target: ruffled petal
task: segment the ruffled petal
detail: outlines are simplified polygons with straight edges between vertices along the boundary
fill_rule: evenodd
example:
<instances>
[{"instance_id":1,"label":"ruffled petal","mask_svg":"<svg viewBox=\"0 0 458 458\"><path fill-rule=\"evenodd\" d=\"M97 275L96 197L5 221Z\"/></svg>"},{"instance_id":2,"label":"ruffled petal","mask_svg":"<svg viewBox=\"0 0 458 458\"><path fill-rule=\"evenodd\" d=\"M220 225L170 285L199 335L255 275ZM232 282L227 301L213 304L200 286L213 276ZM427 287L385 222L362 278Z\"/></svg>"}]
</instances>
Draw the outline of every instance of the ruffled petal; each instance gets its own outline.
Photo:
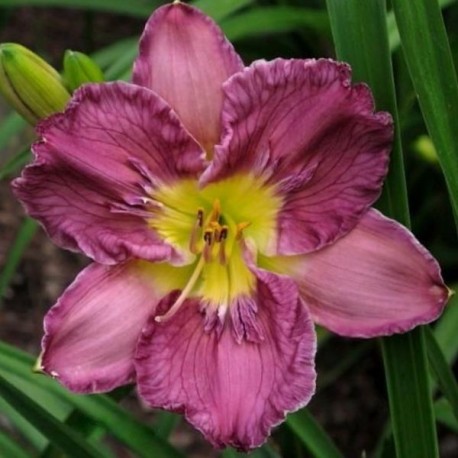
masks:
<instances>
[{"instance_id":1,"label":"ruffled petal","mask_svg":"<svg viewBox=\"0 0 458 458\"><path fill-rule=\"evenodd\" d=\"M243 63L221 31L213 21L198 10L182 3L162 7L156 10L147 23L140 42L140 51L134 67L133 82L153 90L167 101L179 115L186 128L210 155L219 139L221 126L220 121L223 95L222 84L233 74L243 69Z\"/></svg>"},{"instance_id":2,"label":"ruffled petal","mask_svg":"<svg viewBox=\"0 0 458 458\"><path fill-rule=\"evenodd\" d=\"M151 191L162 183L169 183L182 178L196 177L204 164L200 148L189 136L172 110L152 92L130 84L113 83L100 85L87 85L78 92L67 110L44 121L39 127L40 141L34 145L35 160L13 184L17 196L23 202L28 213L41 222L55 243L70 250L80 250L98 262L112 264L135 256L153 261L178 257L172 249L161 241L147 223L157 205L150 197Z\"/></svg>"},{"instance_id":3,"label":"ruffled petal","mask_svg":"<svg viewBox=\"0 0 458 458\"><path fill-rule=\"evenodd\" d=\"M284 202L278 218L278 237L275 251L279 254L293 255L310 252L329 244L352 229L361 216L379 195L383 179L386 175L392 134L392 121L390 115L382 112L374 114L373 100L369 88L361 84L352 86L350 80L350 68L345 64L327 60L286 60L278 59L272 62L257 61L243 73L236 74L224 85L225 99L223 109L223 135L221 144L215 148L215 158L201 178L202 185L241 173L249 173L263 178L267 184L275 185Z\"/></svg>"},{"instance_id":4,"label":"ruffled petal","mask_svg":"<svg viewBox=\"0 0 458 458\"><path fill-rule=\"evenodd\" d=\"M42 370L56 378L71 390L80 393L88 393L109 391L116 387L133 381L135 376L133 361L133 356L137 341L149 315L153 313L159 300L154 279L136 261L111 267L94 263L82 271L47 314L44 321L45 333L42 344L43 350L41 361Z\"/></svg>"},{"instance_id":5,"label":"ruffled petal","mask_svg":"<svg viewBox=\"0 0 458 458\"><path fill-rule=\"evenodd\" d=\"M252 297L241 297L231 305L231 319L228 314L222 327L218 318L209 321L198 299L189 299L169 321L159 324L150 319L139 342L136 358L137 383L140 395L150 406L181 412L217 448L230 445L246 451L262 444L273 427L284 419L286 413L304 406L313 394L315 386L314 358L316 346L314 329L306 308L298 296L296 287L291 280L271 273L259 271L256 291ZM167 309L177 296L173 294L158 306Z\"/></svg>"},{"instance_id":6,"label":"ruffled petal","mask_svg":"<svg viewBox=\"0 0 458 458\"><path fill-rule=\"evenodd\" d=\"M319 324L340 335L352 337L370 337L405 332L418 325L428 323L436 319L441 313L448 298L448 290L442 280L439 266L432 256L414 237L409 231L398 223L385 217L375 210L369 210L353 230L334 244L318 252L291 259L288 266L293 269L292 274L297 281L301 294L308 306L315 321Z\"/></svg>"}]
</instances>

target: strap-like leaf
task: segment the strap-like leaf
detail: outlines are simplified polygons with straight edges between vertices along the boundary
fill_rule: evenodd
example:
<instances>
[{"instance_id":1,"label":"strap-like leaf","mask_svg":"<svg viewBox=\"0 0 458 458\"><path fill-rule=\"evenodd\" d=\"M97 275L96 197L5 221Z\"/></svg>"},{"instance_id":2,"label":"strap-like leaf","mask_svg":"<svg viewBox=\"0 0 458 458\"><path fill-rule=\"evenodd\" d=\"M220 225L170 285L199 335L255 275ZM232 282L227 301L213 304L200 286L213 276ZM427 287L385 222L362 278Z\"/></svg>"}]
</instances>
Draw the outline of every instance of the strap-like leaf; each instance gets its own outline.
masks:
<instances>
[{"instance_id":1,"label":"strap-like leaf","mask_svg":"<svg viewBox=\"0 0 458 458\"><path fill-rule=\"evenodd\" d=\"M51 440L66 454L75 458L101 458L104 456L81 437L50 414L29 397L7 381L4 377L0 375L0 396L20 413L25 418L34 425L36 429Z\"/></svg>"},{"instance_id":2,"label":"strap-like leaf","mask_svg":"<svg viewBox=\"0 0 458 458\"><path fill-rule=\"evenodd\" d=\"M57 397L79 410L96 421L120 441L125 444L140 457L148 458L152 456L156 458L176 458L183 457L181 453L156 434L154 430L146 424L139 422L127 411L121 408L113 401L104 395L83 396L74 395L50 378L34 374L30 370L33 364L33 359L23 352L0 341L0 370L13 374L21 378L24 383L28 383L31 388L41 389Z\"/></svg>"},{"instance_id":3,"label":"strap-like leaf","mask_svg":"<svg viewBox=\"0 0 458 458\"><path fill-rule=\"evenodd\" d=\"M425 337L429 362L432 369L436 377L438 383L443 395L449 402L453 410L456 419L458 420L458 386L453 373L446 360L444 355L435 338L433 333L429 328L425 328Z\"/></svg>"},{"instance_id":4,"label":"strap-like leaf","mask_svg":"<svg viewBox=\"0 0 458 458\"><path fill-rule=\"evenodd\" d=\"M297 412L288 415L287 420L288 427L297 435L304 445L312 454L316 458L342 458L343 456L323 429L309 412L304 408Z\"/></svg>"},{"instance_id":5,"label":"strap-like leaf","mask_svg":"<svg viewBox=\"0 0 458 458\"><path fill-rule=\"evenodd\" d=\"M12 439L6 434L0 430L0 450L3 458L34 458L24 450Z\"/></svg>"},{"instance_id":6,"label":"strap-like leaf","mask_svg":"<svg viewBox=\"0 0 458 458\"><path fill-rule=\"evenodd\" d=\"M352 65L355 81L366 81L372 89L376 102L377 108L389 111L394 117L396 136L391 161L390 173L387 178L380 206L387 215L409 226L409 216L400 135L386 22L386 7L385 0L327 0L331 21L331 25L338 57ZM433 458L438 456L438 447L428 380L428 373L426 353L422 329L417 329L408 334L395 336L384 339L382 343L393 432L395 440L397 458Z\"/></svg>"},{"instance_id":7,"label":"strap-like leaf","mask_svg":"<svg viewBox=\"0 0 458 458\"><path fill-rule=\"evenodd\" d=\"M26 218L23 222L15 239L8 252L4 266L0 273L0 303L1 305L1 300L4 296L7 287L21 259L24 252L35 233L38 226L36 222L30 218Z\"/></svg>"},{"instance_id":8,"label":"strap-like leaf","mask_svg":"<svg viewBox=\"0 0 458 458\"><path fill-rule=\"evenodd\" d=\"M456 137L458 130L458 81L444 24L437 0L393 0L393 6L400 35L405 58L408 66L413 85L416 91L425 122L437 152L446 181L458 228L458 144Z\"/></svg>"},{"instance_id":9,"label":"strap-like leaf","mask_svg":"<svg viewBox=\"0 0 458 458\"><path fill-rule=\"evenodd\" d=\"M320 10L288 6L274 6L270 7L259 7L239 14L223 21L221 25L225 33L231 41L272 33L283 33L301 29L309 29L319 34L330 35L330 30L329 21L326 13Z\"/></svg>"}]
</instances>

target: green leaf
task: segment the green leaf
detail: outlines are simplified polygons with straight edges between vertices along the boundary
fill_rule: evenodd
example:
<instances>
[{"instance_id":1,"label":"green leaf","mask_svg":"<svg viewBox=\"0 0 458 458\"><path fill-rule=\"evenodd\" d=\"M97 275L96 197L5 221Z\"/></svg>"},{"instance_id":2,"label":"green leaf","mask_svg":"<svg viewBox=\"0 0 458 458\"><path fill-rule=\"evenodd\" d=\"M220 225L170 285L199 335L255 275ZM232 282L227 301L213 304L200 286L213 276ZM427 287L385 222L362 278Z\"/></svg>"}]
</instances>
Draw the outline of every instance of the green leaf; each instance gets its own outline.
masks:
<instances>
[{"instance_id":1,"label":"green leaf","mask_svg":"<svg viewBox=\"0 0 458 458\"><path fill-rule=\"evenodd\" d=\"M379 204L385 213L408 226L410 222L407 201L407 196L398 117L396 104L392 69L386 24L386 6L384 0L327 0L338 58L349 62L352 66L356 81L366 81L373 91L377 108L389 111L393 115L396 135L391 161L390 172L385 183L383 196ZM422 328L418 328L409 334L393 336L383 339L382 345L394 438L398 458L432 458L438 456L437 440L428 380L427 360Z\"/></svg>"},{"instance_id":2,"label":"green leaf","mask_svg":"<svg viewBox=\"0 0 458 458\"><path fill-rule=\"evenodd\" d=\"M26 218L23 222L15 239L7 254L5 264L0 274L0 303L1 305L1 300L4 296L7 288L22 258L22 256L29 243L33 237L36 231L38 226L36 222L30 218Z\"/></svg>"},{"instance_id":3,"label":"green leaf","mask_svg":"<svg viewBox=\"0 0 458 458\"><path fill-rule=\"evenodd\" d=\"M448 304L443 314L437 323L434 329L434 333L437 342L441 348L446 360L450 364L456 360L458 353L458 341L457 337L458 321L458 295L454 294L450 299ZM455 289L458 288L458 285L453 285Z\"/></svg>"},{"instance_id":4,"label":"green leaf","mask_svg":"<svg viewBox=\"0 0 458 458\"><path fill-rule=\"evenodd\" d=\"M3 458L34 458L24 450L17 445L8 435L4 433L0 429L0 450Z\"/></svg>"},{"instance_id":5,"label":"green leaf","mask_svg":"<svg viewBox=\"0 0 458 458\"><path fill-rule=\"evenodd\" d=\"M228 448L223 451L220 456L223 458L280 458L277 452L271 447L267 444L264 445L250 453L237 452L237 451L231 448Z\"/></svg>"},{"instance_id":6,"label":"green leaf","mask_svg":"<svg viewBox=\"0 0 458 458\"><path fill-rule=\"evenodd\" d=\"M7 146L10 141L12 137L18 134L27 126L27 122L18 114L15 112L13 112L5 118L0 125L0 150Z\"/></svg>"},{"instance_id":7,"label":"green leaf","mask_svg":"<svg viewBox=\"0 0 458 458\"><path fill-rule=\"evenodd\" d=\"M122 53L113 62L110 66L108 66L104 73L107 80L117 80L121 78L127 71L129 74L132 70L134 59L136 58L138 51L137 46L137 42L133 42L130 47L125 47Z\"/></svg>"},{"instance_id":8,"label":"green leaf","mask_svg":"<svg viewBox=\"0 0 458 458\"><path fill-rule=\"evenodd\" d=\"M149 0L148 4L142 0L131 0L127 1L123 0L39 0L0 0L0 7L18 7L23 6L46 7L54 6L57 7L74 8L97 11L105 11L115 13L124 14L137 17L148 17L154 8L166 2L159 0Z\"/></svg>"},{"instance_id":9,"label":"green leaf","mask_svg":"<svg viewBox=\"0 0 458 458\"><path fill-rule=\"evenodd\" d=\"M288 426L298 437L315 458L342 458L343 456L323 429L316 421L310 413L305 408L288 415L286 421Z\"/></svg>"},{"instance_id":10,"label":"green leaf","mask_svg":"<svg viewBox=\"0 0 458 458\"><path fill-rule=\"evenodd\" d=\"M82 436L90 439L96 441L101 438L106 434L106 429L94 420L86 415L74 407L67 416L65 420L65 424L75 431L82 435ZM117 402L118 402L127 396L132 390L132 386L125 386L117 389L108 394L107 396ZM42 458L61 458L58 449L53 444L49 444L39 457ZM104 450L104 453L111 457L112 455Z\"/></svg>"},{"instance_id":11,"label":"green leaf","mask_svg":"<svg viewBox=\"0 0 458 458\"><path fill-rule=\"evenodd\" d=\"M85 396L74 395L49 378L34 374L29 370L34 363L33 358L13 347L0 341L0 370L22 377L23 382L35 387L46 390L72 406L77 408L109 431L112 435L125 444L140 457L149 458L175 458L182 457L181 453L159 437L151 427L138 421L128 412L124 410L106 396L101 395Z\"/></svg>"},{"instance_id":12,"label":"green leaf","mask_svg":"<svg viewBox=\"0 0 458 458\"><path fill-rule=\"evenodd\" d=\"M17 172L21 167L28 163L31 157L30 149L27 148L14 156L8 161L0 168L0 180L2 180Z\"/></svg>"},{"instance_id":13,"label":"green leaf","mask_svg":"<svg viewBox=\"0 0 458 458\"><path fill-rule=\"evenodd\" d=\"M254 3L255 0L218 0L217 2L214 0L196 0L191 2L194 6L200 9L210 16L216 21L218 22L231 15L241 9Z\"/></svg>"},{"instance_id":14,"label":"green leaf","mask_svg":"<svg viewBox=\"0 0 458 458\"><path fill-rule=\"evenodd\" d=\"M328 0L328 5L331 21L331 26L338 58L349 63L353 71L353 80L366 82L371 89L375 98L377 110L386 110L393 116L395 127L395 136L391 157L389 174L385 182L381 202L384 212L407 226L410 224L404 166L397 107L395 98L394 81L385 22L385 0L370 0L363 2L356 0L350 0L343 2L336 0Z\"/></svg>"},{"instance_id":15,"label":"green leaf","mask_svg":"<svg viewBox=\"0 0 458 458\"><path fill-rule=\"evenodd\" d=\"M157 411L156 413L155 430L158 435L164 439L168 439L168 438L172 432L181 420L181 416L172 412L164 411Z\"/></svg>"},{"instance_id":16,"label":"green leaf","mask_svg":"<svg viewBox=\"0 0 458 458\"><path fill-rule=\"evenodd\" d=\"M435 338L433 333L429 328L425 328L425 339L427 347L427 352L430 365L436 376L438 383L443 395L449 402L453 410L456 419L458 420L458 387L452 371L447 362L444 355Z\"/></svg>"},{"instance_id":17,"label":"green leaf","mask_svg":"<svg viewBox=\"0 0 458 458\"><path fill-rule=\"evenodd\" d=\"M86 433L86 429L95 423L86 417L83 425L77 425L81 428L75 428L75 423L67 423L66 419L70 416L72 419L72 406L51 391L36 383L34 384L11 371L5 371L0 368L0 370L7 381L34 400L38 405L49 413L60 422L65 424L76 433ZM62 454L58 447L41 434L33 424L28 421L18 421L17 415L11 415L11 410L6 410L5 415L11 419L11 421L35 447L38 451L42 451L41 457L45 456L54 457L58 456L60 458ZM88 442L96 444L101 453L108 458L112 456L101 449L92 435L86 434L81 434L85 438L89 438ZM31 376L36 379L42 377L38 375ZM47 455L50 448L52 453ZM100 425L97 426L100 431Z\"/></svg>"},{"instance_id":18,"label":"green leaf","mask_svg":"<svg viewBox=\"0 0 458 458\"><path fill-rule=\"evenodd\" d=\"M37 451L37 453L47 445L48 441L32 424L23 417L0 396L0 411L2 415L7 418L11 425L13 425L16 431L20 432L21 438Z\"/></svg>"},{"instance_id":19,"label":"green leaf","mask_svg":"<svg viewBox=\"0 0 458 458\"><path fill-rule=\"evenodd\" d=\"M31 422L39 431L55 443L64 453L75 458L100 458L104 456L91 445L54 417L41 407L33 400L7 381L4 377L0 375L0 396L20 413L25 418Z\"/></svg>"},{"instance_id":20,"label":"green leaf","mask_svg":"<svg viewBox=\"0 0 458 458\"><path fill-rule=\"evenodd\" d=\"M296 7L278 6L260 7L241 13L234 17L224 20L221 25L223 30L230 40L233 41L250 37L268 34L289 32L305 28L310 29L321 35L325 34L330 36L330 29L328 17L326 13L320 10Z\"/></svg>"},{"instance_id":21,"label":"green leaf","mask_svg":"<svg viewBox=\"0 0 458 458\"><path fill-rule=\"evenodd\" d=\"M395 16L393 11L390 11L387 16L387 25L389 38L390 48L393 52L400 46L401 42L396 22ZM438 1L440 8L444 9L452 4L456 2L456 0L440 0Z\"/></svg>"},{"instance_id":22,"label":"green leaf","mask_svg":"<svg viewBox=\"0 0 458 458\"><path fill-rule=\"evenodd\" d=\"M455 416L454 417L453 409L450 404L444 397L435 402L434 406L434 410L437 421L439 421L446 426L458 434L458 422Z\"/></svg>"},{"instance_id":23,"label":"green leaf","mask_svg":"<svg viewBox=\"0 0 458 458\"><path fill-rule=\"evenodd\" d=\"M415 2L408 0L393 0L393 6L400 35L405 58L427 127L436 149L446 181L458 228L458 144L456 137L458 130L458 83L446 32L440 9L437 0L419 0Z\"/></svg>"},{"instance_id":24,"label":"green leaf","mask_svg":"<svg viewBox=\"0 0 458 458\"><path fill-rule=\"evenodd\" d=\"M127 39L120 40L97 51L91 55L92 59L103 69L107 68L115 62L121 56L126 52L133 48L137 49L138 37L125 38Z\"/></svg>"},{"instance_id":25,"label":"green leaf","mask_svg":"<svg viewBox=\"0 0 458 458\"><path fill-rule=\"evenodd\" d=\"M408 334L392 336L384 339L382 348L386 373L392 424L396 450L398 458L422 457L427 458L439 457L437 440L427 370L427 365L423 329L417 328Z\"/></svg>"}]
</instances>

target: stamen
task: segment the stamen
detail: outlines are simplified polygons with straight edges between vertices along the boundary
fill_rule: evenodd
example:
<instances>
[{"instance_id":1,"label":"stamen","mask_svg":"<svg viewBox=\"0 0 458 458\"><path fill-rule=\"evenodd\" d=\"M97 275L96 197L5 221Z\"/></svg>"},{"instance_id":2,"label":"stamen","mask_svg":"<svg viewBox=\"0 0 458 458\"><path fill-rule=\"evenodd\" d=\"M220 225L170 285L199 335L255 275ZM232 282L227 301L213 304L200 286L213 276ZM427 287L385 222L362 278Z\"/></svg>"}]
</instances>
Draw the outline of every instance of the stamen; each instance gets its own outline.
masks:
<instances>
[{"instance_id":1,"label":"stamen","mask_svg":"<svg viewBox=\"0 0 458 458\"><path fill-rule=\"evenodd\" d=\"M227 263L226 248L226 241L228 234L228 226L222 226L219 235L217 242L220 244L218 255L219 263L222 265L226 265Z\"/></svg>"},{"instance_id":2,"label":"stamen","mask_svg":"<svg viewBox=\"0 0 458 458\"><path fill-rule=\"evenodd\" d=\"M199 208L197 212L197 222L199 227L203 227L204 211L202 208Z\"/></svg>"},{"instance_id":3,"label":"stamen","mask_svg":"<svg viewBox=\"0 0 458 458\"><path fill-rule=\"evenodd\" d=\"M203 237L206 244L207 245L212 245L214 239L213 234L214 234L214 230L210 229L206 229Z\"/></svg>"},{"instance_id":4,"label":"stamen","mask_svg":"<svg viewBox=\"0 0 458 458\"><path fill-rule=\"evenodd\" d=\"M190 251L194 254L198 254L199 252L198 240L199 240L201 233L201 229L203 225L203 223L204 213L202 208L199 208L197 212L197 217L192 230L190 239L189 246Z\"/></svg>"},{"instance_id":5,"label":"stamen","mask_svg":"<svg viewBox=\"0 0 458 458\"><path fill-rule=\"evenodd\" d=\"M221 243L222 242L226 240L228 235L228 226L224 225L225 226L222 226L220 230L218 239L217 241Z\"/></svg>"},{"instance_id":6,"label":"stamen","mask_svg":"<svg viewBox=\"0 0 458 458\"><path fill-rule=\"evenodd\" d=\"M245 229L251 225L251 222L241 222L236 225L236 240L240 240L241 237L244 229Z\"/></svg>"},{"instance_id":7,"label":"stamen","mask_svg":"<svg viewBox=\"0 0 458 458\"><path fill-rule=\"evenodd\" d=\"M213 243L219 241L221 226L218 222L214 221L213 221L209 223L209 226L213 232Z\"/></svg>"},{"instance_id":8,"label":"stamen","mask_svg":"<svg viewBox=\"0 0 458 458\"><path fill-rule=\"evenodd\" d=\"M166 321L170 319L179 309L184 302L188 297L199 277L205 264L205 261L203 257L201 257L195 269L188 282L175 302L171 307L165 314L156 316L155 319L156 322L161 323Z\"/></svg>"},{"instance_id":9,"label":"stamen","mask_svg":"<svg viewBox=\"0 0 458 458\"><path fill-rule=\"evenodd\" d=\"M215 221L219 221L218 220L221 214L221 204L219 199L214 199L212 210L209 217L209 222Z\"/></svg>"},{"instance_id":10,"label":"stamen","mask_svg":"<svg viewBox=\"0 0 458 458\"><path fill-rule=\"evenodd\" d=\"M214 230L212 229L206 229L204 233L204 239L205 245L203 249L203 256L204 260L208 263L212 261L212 252L213 246L215 239L214 234Z\"/></svg>"}]
</instances>

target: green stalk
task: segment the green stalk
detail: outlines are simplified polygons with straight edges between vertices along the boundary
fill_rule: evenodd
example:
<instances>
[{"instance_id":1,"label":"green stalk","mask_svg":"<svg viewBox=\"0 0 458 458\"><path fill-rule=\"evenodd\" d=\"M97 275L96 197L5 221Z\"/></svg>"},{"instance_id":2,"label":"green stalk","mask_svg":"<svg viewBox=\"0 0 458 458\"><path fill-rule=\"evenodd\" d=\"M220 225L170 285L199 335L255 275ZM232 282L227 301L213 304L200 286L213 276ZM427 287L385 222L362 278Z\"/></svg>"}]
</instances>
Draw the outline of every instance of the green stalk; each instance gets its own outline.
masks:
<instances>
[{"instance_id":1,"label":"green stalk","mask_svg":"<svg viewBox=\"0 0 458 458\"><path fill-rule=\"evenodd\" d=\"M327 0L333 34L338 58L348 62L352 65L355 81L364 81L368 83L373 92L378 110L386 110L392 114L396 131L391 159L391 167L379 205L386 214L409 226L410 222L401 143L392 68L386 23L386 7L385 0ZM432 403L430 396L426 353L423 332L420 327L407 334L384 338L381 343L385 368L390 409L397 458L438 458L438 449Z\"/></svg>"}]
</instances>

